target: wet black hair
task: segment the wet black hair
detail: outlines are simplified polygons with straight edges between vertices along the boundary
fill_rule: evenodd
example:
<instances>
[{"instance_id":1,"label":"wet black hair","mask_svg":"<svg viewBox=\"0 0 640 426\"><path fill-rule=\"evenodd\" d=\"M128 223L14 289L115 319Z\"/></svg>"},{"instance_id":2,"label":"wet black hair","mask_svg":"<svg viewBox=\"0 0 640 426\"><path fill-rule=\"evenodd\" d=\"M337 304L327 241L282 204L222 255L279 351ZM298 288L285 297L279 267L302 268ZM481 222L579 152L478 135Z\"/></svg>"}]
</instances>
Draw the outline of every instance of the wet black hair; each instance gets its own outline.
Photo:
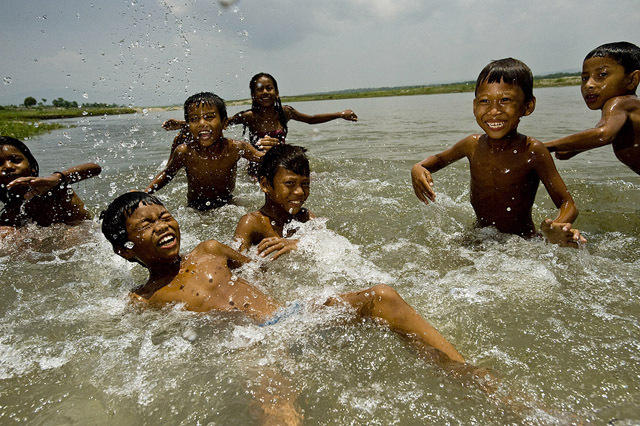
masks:
<instances>
[{"instance_id":1,"label":"wet black hair","mask_svg":"<svg viewBox=\"0 0 640 426\"><path fill-rule=\"evenodd\" d=\"M133 191L124 193L112 201L107 208L107 209L101 212L100 217L102 221L102 232L107 240L112 244L114 248L122 248L129 241L126 228L126 221L137 209L141 205L164 205L157 197L140 191Z\"/></svg>"},{"instance_id":2,"label":"wet black hair","mask_svg":"<svg viewBox=\"0 0 640 426\"><path fill-rule=\"evenodd\" d=\"M271 75L267 73L262 72L253 76L250 81L249 86L252 99L255 92L257 86L257 82L260 78L265 77L270 79L273 83L275 90L279 93L278 85L276 79ZM278 119L283 128L284 132L287 133L288 131L287 122L283 107L279 95L275 102L275 107L278 117ZM252 109L258 108L259 106L256 102L252 100Z\"/></svg>"},{"instance_id":3,"label":"wet black hair","mask_svg":"<svg viewBox=\"0 0 640 426\"><path fill-rule=\"evenodd\" d=\"M208 106L215 106L217 109L221 119L222 120L228 119L226 107L224 100L217 95L210 92L200 92L189 97L184 103L184 118L188 123L188 115L189 109L193 106L199 106L200 104L204 104Z\"/></svg>"},{"instance_id":4,"label":"wet black hair","mask_svg":"<svg viewBox=\"0 0 640 426\"><path fill-rule=\"evenodd\" d=\"M278 144L270 149L262 158L258 171L258 179L265 177L270 184L273 185L273 181L279 167L283 167L297 174L308 177L310 174L310 169L309 162L305 154L306 148L298 146L285 144Z\"/></svg>"},{"instance_id":5,"label":"wet black hair","mask_svg":"<svg viewBox=\"0 0 640 426\"><path fill-rule=\"evenodd\" d=\"M12 137L6 136L0 136L0 146L4 145L8 145L13 146L19 150L27 159L31 168L32 176L37 177L39 174L39 165L37 161L30 151L28 147L21 141Z\"/></svg>"},{"instance_id":6,"label":"wet black hair","mask_svg":"<svg viewBox=\"0 0 640 426\"><path fill-rule=\"evenodd\" d=\"M640 70L640 47L630 42L623 41L604 44L594 49L586 55L584 61L594 57L604 57L613 59L624 68L626 75L636 70Z\"/></svg>"},{"instance_id":7,"label":"wet black hair","mask_svg":"<svg viewBox=\"0 0 640 426\"><path fill-rule=\"evenodd\" d=\"M478 88L481 84L488 83L498 83L502 82L522 88L525 97L524 102L527 103L533 100L533 75L529 67L521 61L513 58L504 58L497 60L491 61L481 72L476 82L475 92L476 96Z\"/></svg>"}]
</instances>

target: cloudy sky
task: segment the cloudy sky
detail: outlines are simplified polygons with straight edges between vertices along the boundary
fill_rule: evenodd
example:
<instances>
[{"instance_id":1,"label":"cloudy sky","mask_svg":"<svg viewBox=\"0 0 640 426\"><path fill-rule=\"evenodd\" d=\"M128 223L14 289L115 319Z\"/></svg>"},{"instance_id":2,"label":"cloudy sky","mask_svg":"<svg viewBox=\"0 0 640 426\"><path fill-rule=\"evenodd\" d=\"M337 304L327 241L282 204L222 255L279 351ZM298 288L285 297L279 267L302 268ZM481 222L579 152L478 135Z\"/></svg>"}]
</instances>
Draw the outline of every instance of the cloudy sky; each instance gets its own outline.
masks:
<instances>
[{"instance_id":1,"label":"cloudy sky","mask_svg":"<svg viewBox=\"0 0 640 426\"><path fill-rule=\"evenodd\" d=\"M526 62L536 75L579 70L584 54L601 43L624 40L640 44L640 1L620 0L606 3L599 0L447 0L107 0L2 0L4 10L0 16L2 62L0 66L0 104L21 104L26 96L50 100L59 97L78 102L104 102L140 106L181 104L188 95L204 90L216 92L227 100L249 97L248 83L252 75L265 70L277 78L282 96L357 88L428 84L473 80L487 62L510 55Z\"/></svg>"}]
</instances>

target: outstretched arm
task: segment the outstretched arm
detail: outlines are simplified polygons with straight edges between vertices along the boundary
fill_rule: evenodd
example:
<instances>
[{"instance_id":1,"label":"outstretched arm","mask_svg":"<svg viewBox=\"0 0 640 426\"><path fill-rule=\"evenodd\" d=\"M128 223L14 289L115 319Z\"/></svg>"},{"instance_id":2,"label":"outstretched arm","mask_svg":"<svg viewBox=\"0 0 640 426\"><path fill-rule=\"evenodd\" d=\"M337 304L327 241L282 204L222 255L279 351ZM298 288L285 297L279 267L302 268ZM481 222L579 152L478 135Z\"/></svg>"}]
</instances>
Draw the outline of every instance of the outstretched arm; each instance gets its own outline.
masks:
<instances>
[{"instance_id":1,"label":"outstretched arm","mask_svg":"<svg viewBox=\"0 0 640 426\"><path fill-rule=\"evenodd\" d=\"M25 194L24 199L27 200L35 196L43 195L51 189L63 185L68 185L77 182L99 175L101 172L101 167L94 163L85 163L80 165L74 166L64 170L55 172L51 175L46 177L23 177L15 179L7 185L7 189L22 187L29 187L29 191Z\"/></svg>"},{"instance_id":2,"label":"outstretched arm","mask_svg":"<svg viewBox=\"0 0 640 426\"><path fill-rule=\"evenodd\" d=\"M253 146L249 143L245 141L234 141L238 146L240 151L240 155L244 158L250 161L257 162L261 162L262 158L266 153L264 152L269 150L274 144L271 145L269 144L264 145L265 151L260 151Z\"/></svg>"},{"instance_id":3,"label":"outstretched arm","mask_svg":"<svg viewBox=\"0 0 640 426\"><path fill-rule=\"evenodd\" d=\"M544 144L550 152L558 151L562 152L567 151L583 151L597 148L612 143L628 118L628 113L625 107L629 102L622 99L615 99L610 104L603 108L602 117L595 128L585 130Z\"/></svg>"},{"instance_id":4,"label":"outstretched arm","mask_svg":"<svg viewBox=\"0 0 640 426\"><path fill-rule=\"evenodd\" d=\"M464 157L468 156L476 142L476 136L472 135L455 144L454 146L438 154L430 156L413 166L411 172L412 183L416 196L423 202L427 204L435 201L435 192L433 189L433 180L431 174Z\"/></svg>"},{"instance_id":5,"label":"outstretched arm","mask_svg":"<svg viewBox=\"0 0 640 426\"><path fill-rule=\"evenodd\" d=\"M162 123L162 128L168 131L175 130L179 130L185 127L186 127L186 121L171 118Z\"/></svg>"},{"instance_id":6,"label":"outstretched arm","mask_svg":"<svg viewBox=\"0 0 640 426\"><path fill-rule=\"evenodd\" d=\"M292 107L288 106L284 108L288 119L299 121L309 124L318 124L341 118L350 121L357 121L358 119L357 115L352 110L348 109L340 112L311 115L304 114L299 112Z\"/></svg>"},{"instance_id":7,"label":"outstretched arm","mask_svg":"<svg viewBox=\"0 0 640 426\"><path fill-rule=\"evenodd\" d=\"M168 184L183 165L182 160L182 155L185 145L180 145L173 152L164 170L161 171L152 181L144 191L151 194L159 190Z\"/></svg>"}]
</instances>

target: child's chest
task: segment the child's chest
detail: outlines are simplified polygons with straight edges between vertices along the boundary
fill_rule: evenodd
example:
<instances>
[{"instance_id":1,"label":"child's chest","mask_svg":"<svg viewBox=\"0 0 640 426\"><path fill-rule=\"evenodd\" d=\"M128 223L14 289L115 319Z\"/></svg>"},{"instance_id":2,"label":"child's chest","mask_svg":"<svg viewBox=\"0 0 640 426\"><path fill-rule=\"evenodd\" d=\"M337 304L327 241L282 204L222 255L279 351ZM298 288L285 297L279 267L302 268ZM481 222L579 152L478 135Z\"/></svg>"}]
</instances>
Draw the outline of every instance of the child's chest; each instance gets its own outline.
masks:
<instances>
[{"instance_id":1,"label":"child's chest","mask_svg":"<svg viewBox=\"0 0 640 426\"><path fill-rule=\"evenodd\" d=\"M479 185L495 188L502 188L537 183L537 175L534 168L532 154L524 147L510 147L502 149L498 149L492 148L487 145L480 144L469 158L470 171L472 182Z\"/></svg>"}]
</instances>

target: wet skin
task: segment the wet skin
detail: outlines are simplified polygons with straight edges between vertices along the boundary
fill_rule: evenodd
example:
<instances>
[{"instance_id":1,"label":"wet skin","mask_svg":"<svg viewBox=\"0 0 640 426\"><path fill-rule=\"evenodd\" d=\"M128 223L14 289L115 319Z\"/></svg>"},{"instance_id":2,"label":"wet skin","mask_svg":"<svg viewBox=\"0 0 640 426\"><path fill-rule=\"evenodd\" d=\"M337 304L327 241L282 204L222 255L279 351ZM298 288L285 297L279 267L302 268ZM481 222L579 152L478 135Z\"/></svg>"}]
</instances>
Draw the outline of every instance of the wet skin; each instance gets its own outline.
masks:
<instances>
[{"instance_id":1,"label":"wet skin","mask_svg":"<svg viewBox=\"0 0 640 426\"><path fill-rule=\"evenodd\" d=\"M544 144L551 151L557 151L556 156L560 159L568 159L583 151L610 144L618 160L640 175L640 101L635 94L640 77L640 69L626 74L624 68L611 58L604 57L592 57L583 62L583 67L581 89L582 95L588 108L592 110L602 109L602 116L595 128L587 130Z\"/></svg>"}]
</instances>

